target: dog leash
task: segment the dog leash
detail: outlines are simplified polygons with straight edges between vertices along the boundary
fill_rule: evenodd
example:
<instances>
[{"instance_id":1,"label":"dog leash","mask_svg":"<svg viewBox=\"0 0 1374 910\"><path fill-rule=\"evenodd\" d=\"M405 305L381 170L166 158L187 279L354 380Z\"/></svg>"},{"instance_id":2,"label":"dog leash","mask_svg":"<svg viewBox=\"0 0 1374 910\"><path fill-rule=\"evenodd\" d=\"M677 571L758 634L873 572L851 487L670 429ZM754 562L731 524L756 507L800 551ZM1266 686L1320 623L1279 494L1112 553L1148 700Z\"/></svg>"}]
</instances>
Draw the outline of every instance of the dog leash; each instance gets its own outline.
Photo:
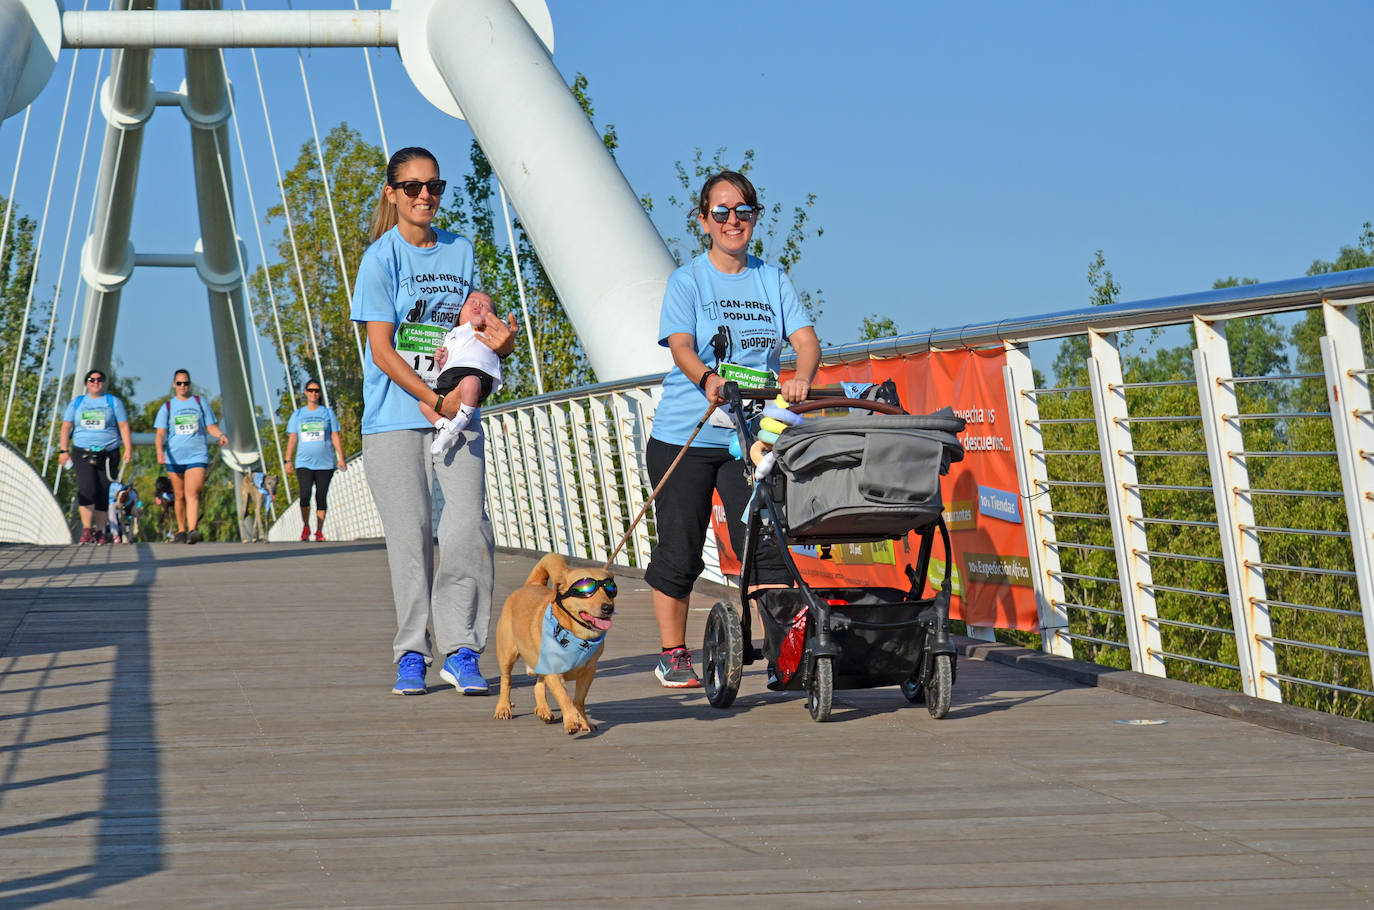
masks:
<instances>
[{"instance_id":1,"label":"dog leash","mask_svg":"<svg viewBox=\"0 0 1374 910\"><path fill-rule=\"evenodd\" d=\"M685 455L688 449L715 409L717 404L711 403L684 445L648 498L602 567L603 570L608 570L615 558L624 546L636 526L643 517L671 474Z\"/></svg>"}]
</instances>

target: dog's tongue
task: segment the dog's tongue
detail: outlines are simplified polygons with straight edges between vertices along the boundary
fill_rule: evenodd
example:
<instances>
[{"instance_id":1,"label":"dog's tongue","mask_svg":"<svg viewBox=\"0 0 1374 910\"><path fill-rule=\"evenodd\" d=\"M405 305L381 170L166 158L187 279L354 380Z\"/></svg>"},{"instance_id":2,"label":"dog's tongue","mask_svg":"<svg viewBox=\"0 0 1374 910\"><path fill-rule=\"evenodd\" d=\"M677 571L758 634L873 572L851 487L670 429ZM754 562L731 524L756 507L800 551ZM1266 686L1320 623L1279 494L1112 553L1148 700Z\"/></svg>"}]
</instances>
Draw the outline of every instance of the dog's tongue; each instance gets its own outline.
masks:
<instances>
[{"instance_id":1,"label":"dog's tongue","mask_svg":"<svg viewBox=\"0 0 1374 910\"><path fill-rule=\"evenodd\" d=\"M608 618L598 618L584 612L581 615L583 619L595 628L601 631L609 630L612 625L612 620Z\"/></svg>"}]
</instances>

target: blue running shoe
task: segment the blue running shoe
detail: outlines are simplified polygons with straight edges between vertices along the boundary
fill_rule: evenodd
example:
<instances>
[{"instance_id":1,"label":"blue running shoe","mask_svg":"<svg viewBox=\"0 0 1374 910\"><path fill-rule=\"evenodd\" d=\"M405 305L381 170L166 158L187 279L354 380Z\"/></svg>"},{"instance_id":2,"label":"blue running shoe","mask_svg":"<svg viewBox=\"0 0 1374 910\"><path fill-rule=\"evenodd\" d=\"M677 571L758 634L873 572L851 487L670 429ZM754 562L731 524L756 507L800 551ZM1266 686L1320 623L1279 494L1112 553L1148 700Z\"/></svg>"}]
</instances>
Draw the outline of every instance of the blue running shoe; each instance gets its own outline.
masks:
<instances>
[{"instance_id":1,"label":"blue running shoe","mask_svg":"<svg viewBox=\"0 0 1374 910\"><path fill-rule=\"evenodd\" d=\"M426 666L424 656L418 652L408 651L401 658L398 663L397 681L392 691L394 695L423 695L427 692L425 680Z\"/></svg>"},{"instance_id":2,"label":"blue running shoe","mask_svg":"<svg viewBox=\"0 0 1374 910\"><path fill-rule=\"evenodd\" d=\"M447 657L440 672L441 678L453 685L456 691L464 695L486 695L489 691L488 683L480 672L478 653L465 647Z\"/></svg>"}]
</instances>

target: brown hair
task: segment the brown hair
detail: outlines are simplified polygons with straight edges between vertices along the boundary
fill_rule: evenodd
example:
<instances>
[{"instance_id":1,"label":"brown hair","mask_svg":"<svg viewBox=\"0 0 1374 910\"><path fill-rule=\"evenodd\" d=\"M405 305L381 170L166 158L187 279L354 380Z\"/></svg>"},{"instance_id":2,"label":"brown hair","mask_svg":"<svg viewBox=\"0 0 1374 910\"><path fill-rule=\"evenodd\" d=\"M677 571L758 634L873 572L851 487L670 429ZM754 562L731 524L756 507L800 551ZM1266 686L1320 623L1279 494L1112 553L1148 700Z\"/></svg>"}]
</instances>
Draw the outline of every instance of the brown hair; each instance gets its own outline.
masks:
<instances>
[{"instance_id":1,"label":"brown hair","mask_svg":"<svg viewBox=\"0 0 1374 910\"><path fill-rule=\"evenodd\" d=\"M406 163L417 158L426 158L433 162L437 169L438 163L433 154L423 147L406 147L398 150L390 157L386 170L386 181L379 193L379 197L374 211L372 227L368 243L375 242L379 237L398 223L395 205L386 199L385 187L395 183L400 169Z\"/></svg>"},{"instance_id":2,"label":"brown hair","mask_svg":"<svg viewBox=\"0 0 1374 910\"><path fill-rule=\"evenodd\" d=\"M745 203L756 209L760 208L756 188L744 174L734 171L724 170L707 179L700 190L697 211L698 216L706 216L708 210L709 196L715 185L722 181L728 182L738 189L744 199Z\"/></svg>"}]
</instances>

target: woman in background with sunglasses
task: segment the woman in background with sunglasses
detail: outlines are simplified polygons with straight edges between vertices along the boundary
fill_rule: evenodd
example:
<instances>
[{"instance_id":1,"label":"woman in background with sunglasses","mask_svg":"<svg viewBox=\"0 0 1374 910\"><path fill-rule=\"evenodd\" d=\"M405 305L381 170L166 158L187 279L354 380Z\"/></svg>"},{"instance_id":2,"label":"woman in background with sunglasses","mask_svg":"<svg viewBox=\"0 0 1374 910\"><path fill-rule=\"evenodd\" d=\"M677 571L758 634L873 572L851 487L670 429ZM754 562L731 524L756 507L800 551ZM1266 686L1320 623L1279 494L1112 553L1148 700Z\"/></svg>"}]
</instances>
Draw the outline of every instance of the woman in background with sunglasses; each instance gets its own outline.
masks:
<instances>
[{"instance_id":1,"label":"woman in background with sunglasses","mask_svg":"<svg viewBox=\"0 0 1374 910\"><path fill-rule=\"evenodd\" d=\"M288 439L285 457L285 470L295 472L302 523L301 541L310 540L310 508L313 494L316 516L315 541L325 541L322 530L327 510L327 494L335 468L342 472L348 469L342 448L339 421L331 408L323 404L321 385L316 379L306 381L304 391L306 402L294 412L288 422Z\"/></svg>"},{"instance_id":2,"label":"woman in background with sunglasses","mask_svg":"<svg viewBox=\"0 0 1374 910\"><path fill-rule=\"evenodd\" d=\"M213 437L220 447L228 444L227 436L218 428L215 416L208 403L192 393L189 372L183 369L175 371L173 383L174 395L158 409L154 420L157 461L166 468L175 495L175 512L178 530L172 542L194 544L202 539L198 529L200 498L210 460L207 438Z\"/></svg>"},{"instance_id":3,"label":"woman in background with sunglasses","mask_svg":"<svg viewBox=\"0 0 1374 910\"><path fill-rule=\"evenodd\" d=\"M652 486L657 486L695 429L709 403L722 404L724 381L715 370L722 362L776 374L784 342L790 342L797 355L795 376L781 385L782 395L790 402L805 400L820 361L819 341L807 313L786 273L748 253L761 210L754 185L742 173L723 171L707 179L700 192L697 213L708 249L675 271L669 279L661 312L659 344L670 348L675 366L665 378L645 456ZM685 640L690 593L704 566L701 554L712 507L712 490L720 492L732 547L742 555L744 529L740 520L749 499L745 465L727 450L735 433L727 416L713 413L655 500L658 540L644 577L650 587L663 650L654 674L665 688L699 687ZM761 539L753 583L787 585L791 579L771 537Z\"/></svg>"},{"instance_id":4,"label":"woman in background with sunglasses","mask_svg":"<svg viewBox=\"0 0 1374 910\"><path fill-rule=\"evenodd\" d=\"M431 455L434 430L417 405L422 400L445 417L454 417L462 403L459 396L442 397L431 390L440 370L434 356L448 330L458 323L463 303L476 284L473 246L467 239L432 226L445 187L434 155L421 147L400 148L390 159L374 216L371 242L360 263L350 317L365 326L368 350L364 365L363 453L368 483L384 530L397 620L393 651L397 672L394 695L424 695L426 669L437 653L442 661L441 677L464 695L486 694L489 688L477 662L487 640L494 578L494 537L484 504L484 434L476 423L443 455ZM492 318L479 338L500 356L513 351L516 323ZM445 503L438 530L438 559L433 544L432 489L437 478ZM436 647L432 647L426 627L432 619Z\"/></svg>"},{"instance_id":5,"label":"woman in background with sunglasses","mask_svg":"<svg viewBox=\"0 0 1374 910\"><path fill-rule=\"evenodd\" d=\"M104 543L111 539L106 529L110 482L115 476L114 464L122 441L124 464L132 461L132 444L126 409L121 400L106 391L106 376L102 370L89 370L84 382L85 391L72 400L65 411L59 437L59 462L65 467L73 468L77 483L78 508L83 528L80 543Z\"/></svg>"}]
</instances>

